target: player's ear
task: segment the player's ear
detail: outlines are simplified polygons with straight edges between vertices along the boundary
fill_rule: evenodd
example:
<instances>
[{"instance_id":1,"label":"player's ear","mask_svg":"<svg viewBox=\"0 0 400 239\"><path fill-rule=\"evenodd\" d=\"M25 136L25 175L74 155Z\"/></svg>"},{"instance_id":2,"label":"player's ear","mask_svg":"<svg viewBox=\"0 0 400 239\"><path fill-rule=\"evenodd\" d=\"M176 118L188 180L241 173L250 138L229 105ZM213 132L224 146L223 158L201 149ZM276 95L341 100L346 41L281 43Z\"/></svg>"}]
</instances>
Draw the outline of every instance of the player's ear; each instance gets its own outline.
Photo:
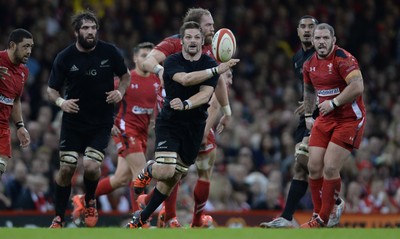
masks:
<instances>
[{"instance_id":1,"label":"player's ear","mask_svg":"<svg viewBox=\"0 0 400 239\"><path fill-rule=\"evenodd\" d=\"M336 37L334 35L333 40L333 44L337 43L336 42Z\"/></svg>"}]
</instances>

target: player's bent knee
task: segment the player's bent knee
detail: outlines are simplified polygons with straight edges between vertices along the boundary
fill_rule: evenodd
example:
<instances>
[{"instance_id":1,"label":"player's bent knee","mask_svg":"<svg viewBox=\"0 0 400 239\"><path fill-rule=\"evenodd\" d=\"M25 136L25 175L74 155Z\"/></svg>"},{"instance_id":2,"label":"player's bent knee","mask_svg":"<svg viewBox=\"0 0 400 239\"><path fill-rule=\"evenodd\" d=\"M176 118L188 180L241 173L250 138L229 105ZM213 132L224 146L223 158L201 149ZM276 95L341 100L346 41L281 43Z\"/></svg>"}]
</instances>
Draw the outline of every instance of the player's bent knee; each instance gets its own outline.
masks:
<instances>
[{"instance_id":1,"label":"player's bent knee","mask_svg":"<svg viewBox=\"0 0 400 239\"><path fill-rule=\"evenodd\" d=\"M74 167L76 167L78 160L79 155L78 152L72 151L60 151L59 156L60 154L60 166L67 165Z\"/></svg>"},{"instance_id":2,"label":"player's bent knee","mask_svg":"<svg viewBox=\"0 0 400 239\"><path fill-rule=\"evenodd\" d=\"M101 152L93 148L89 147L87 147L84 154L84 160L91 160L97 162L99 164L101 164L104 158L104 154Z\"/></svg>"},{"instance_id":3,"label":"player's bent knee","mask_svg":"<svg viewBox=\"0 0 400 239\"><path fill-rule=\"evenodd\" d=\"M196 159L196 160L195 164L197 169L200 170L207 170L211 169L212 165L211 158L209 157L203 157Z\"/></svg>"},{"instance_id":4,"label":"player's bent knee","mask_svg":"<svg viewBox=\"0 0 400 239\"><path fill-rule=\"evenodd\" d=\"M309 156L308 145L309 144L306 144L302 142L297 146L299 147L296 147L295 154L296 159L299 155L303 155L307 157Z\"/></svg>"},{"instance_id":5,"label":"player's bent knee","mask_svg":"<svg viewBox=\"0 0 400 239\"><path fill-rule=\"evenodd\" d=\"M155 158L158 165L160 169L158 173L159 176L158 179L166 179L171 178L174 176L177 165L177 153L175 152L156 152L155 154ZM153 176L155 176L154 168L153 166Z\"/></svg>"},{"instance_id":6,"label":"player's bent knee","mask_svg":"<svg viewBox=\"0 0 400 239\"><path fill-rule=\"evenodd\" d=\"M4 157L0 156L0 177L6 170L6 168L8 163L8 159Z\"/></svg>"}]
</instances>

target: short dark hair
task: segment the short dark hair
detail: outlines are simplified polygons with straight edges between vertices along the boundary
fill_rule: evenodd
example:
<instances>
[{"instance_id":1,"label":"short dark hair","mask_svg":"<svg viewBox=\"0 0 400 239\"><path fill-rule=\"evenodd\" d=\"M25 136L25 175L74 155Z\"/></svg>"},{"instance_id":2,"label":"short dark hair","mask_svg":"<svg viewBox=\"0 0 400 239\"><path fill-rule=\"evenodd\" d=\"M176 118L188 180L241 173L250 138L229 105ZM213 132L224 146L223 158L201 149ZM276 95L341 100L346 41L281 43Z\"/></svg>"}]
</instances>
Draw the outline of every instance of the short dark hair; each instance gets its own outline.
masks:
<instances>
[{"instance_id":1,"label":"short dark hair","mask_svg":"<svg viewBox=\"0 0 400 239\"><path fill-rule=\"evenodd\" d=\"M330 25L326 23L320 23L322 24L318 24L313 30L313 34L317 29L320 30L327 29L330 33L331 37L335 37L335 33L334 28Z\"/></svg>"},{"instance_id":2,"label":"short dark hair","mask_svg":"<svg viewBox=\"0 0 400 239\"><path fill-rule=\"evenodd\" d=\"M20 28L13 30L10 34L8 40L7 45L8 43L8 47L10 47L10 43L13 42L17 44L23 41L23 39L27 38L28 39L33 39L33 38L32 34L28 31L22 28Z\"/></svg>"},{"instance_id":3,"label":"short dark hair","mask_svg":"<svg viewBox=\"0 0 400 239\"><path fill-rule=\"evenodd\" d=\"M154 44L150 42L143 42L139 44L133 48L133 53L134 55L138 53L140 49L150 49L150 50L154 48Z\"/></svg>"},{"instance_id":4,"label":"short dark hair","mask_svg":"<svg viewBox=\"0 0 400 239\"><path fill-rule=\"evenodd\" d=\"M316 25L319 24L319 21L314 17L310 15L305 15L301 17L298 22L298 25L300 25L301 20L306 19L312 19Z\"/></svg>"},{"instance_id":5,"label":"short dark hair","mask_svg":"<svg viewBox=\"0 0 400 239\"><path fill-rule=\"evenodd\" d=\"M95 22L97 30L98 28L99 30L99 24L98 20L96 16L92 11L88 10L79 13L73 16L72 17L72 24L74 31L79 32L80 27L81 28L83 24L83 20L87 20Z\"/></svg>"},{"instance_id":6,"label":"short dark hair","mask_svg":"<svg viewBox=\"0 0 400 239\"><path fill-rule=\"evenodd\" d=\"M180 29L180 35L182 40L184 37L185 30L190 29L199 29L201 32L200 25L200 24L196 22L192 21L188 21L190 22L184 22Z\"/></svg>"},{"instance_id":7,"label":"short dark hair","mask_svg":"<svg viewBox=\"0 0 400 239\"><path fill-rule=\"evenodd\" d=\"M200 24L200 23L202 16L207 15L211 16L211 14L209 10L201 8L190 8L185 15L183 22L187 22L192 21L196 22Z\"/></svg>"}]
</instances>

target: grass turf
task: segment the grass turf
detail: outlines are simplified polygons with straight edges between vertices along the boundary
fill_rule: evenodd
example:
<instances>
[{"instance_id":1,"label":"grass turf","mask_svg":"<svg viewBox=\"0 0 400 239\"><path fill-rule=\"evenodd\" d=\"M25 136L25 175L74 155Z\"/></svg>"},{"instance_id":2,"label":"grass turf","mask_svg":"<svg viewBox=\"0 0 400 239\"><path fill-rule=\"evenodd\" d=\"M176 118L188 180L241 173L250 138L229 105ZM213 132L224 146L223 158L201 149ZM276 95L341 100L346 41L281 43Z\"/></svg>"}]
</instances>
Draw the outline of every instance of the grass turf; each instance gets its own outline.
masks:
<instances>
[{"instance_id":1,"label":"grass turf","mask_svg":"<svg viewBox=\"0 0 400 239\"><path fill-rule=\"evenodd\" d=\"M194 239L241 239L245 238L254 239L348 239L367 239L371 238L388 239L398 239L400 234L400 229L363 229L359 228L353 229L274 229L248 228L235 229L223 228L218 228L209 230L205 229L135 229L135 230L120 228L69 228L63 229L31 228L0 228L0 238L3 239L90 239L144 239L179 239L183 238Z\"/></svg>"}]
</instances>

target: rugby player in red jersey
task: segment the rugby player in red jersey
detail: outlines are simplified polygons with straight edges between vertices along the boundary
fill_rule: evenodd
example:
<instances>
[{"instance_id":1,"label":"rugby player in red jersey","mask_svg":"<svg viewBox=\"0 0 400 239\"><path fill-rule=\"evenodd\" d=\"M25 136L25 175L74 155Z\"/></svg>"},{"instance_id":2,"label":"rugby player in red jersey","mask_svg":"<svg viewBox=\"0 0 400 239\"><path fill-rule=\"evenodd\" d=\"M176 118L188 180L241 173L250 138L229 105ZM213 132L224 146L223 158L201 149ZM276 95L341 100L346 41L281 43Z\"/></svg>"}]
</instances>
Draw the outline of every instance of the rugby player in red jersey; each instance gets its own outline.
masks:
<instances>
[{"instance_id":1,"label":"rugby player in red jersey","mask_svg":"<svg viewBox=\"0 0 400 239\"><path fill-rule=\"evenodd\" d=\"M7 44L8 48L4 51L0 51L0 177L6 170L8 162L11 158L11 136L9 123L10 117L15 124L17 131L17 136L21 147L26 148L30 143L30 135L24 126L21 108L21 96L23 92L25 82L27 81L29 72L27 67L25 66L31 53L34 44L32 34L26 30L20 28L12 31L9 36Z\"/></svg>"},{"instance_id":2,"label":"rugby player in red jersey","mask_svg":"<svg viewBox=\"0 0 400 239\"><path fill-rule=\"evenodd\" d=\"M315 228L327 226L330 214L338 197L341 187L340 171L344 164L345 160L353 150L358 148L361 142L365 125L366 112L362 96L364 88L362 75L356 58L348 52L336 45L336 39L333 27L323 22L315 27L313 33L313 42L316 52L303 66L304 88L304 104L306 123L307 128L311 130L309 145L309 160L308 164L309 176L309 182L314 209L313 217L310 221L303 224L301 228ZM319 117L314 121L312 116L318 96Z\"/></svg>"}]
</instances>

